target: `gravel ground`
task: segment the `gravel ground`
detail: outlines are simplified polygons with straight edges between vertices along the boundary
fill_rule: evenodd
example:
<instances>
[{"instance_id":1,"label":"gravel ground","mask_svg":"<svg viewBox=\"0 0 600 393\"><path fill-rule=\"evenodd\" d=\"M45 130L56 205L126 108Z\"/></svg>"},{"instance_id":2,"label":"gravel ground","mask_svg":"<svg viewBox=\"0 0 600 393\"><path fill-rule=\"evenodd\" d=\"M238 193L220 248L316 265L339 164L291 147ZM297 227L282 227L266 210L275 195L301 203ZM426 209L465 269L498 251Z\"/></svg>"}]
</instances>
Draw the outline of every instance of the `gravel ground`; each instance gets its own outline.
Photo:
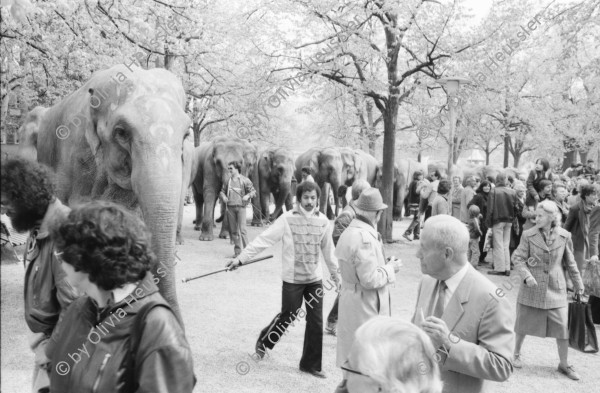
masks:
<instances>
[{"instance_id":1,"label":"gravel ground","mask_svg":"<svg viewBox=\"0 0 600 393\"><path fill-rule=\"evenodd\" d=\"M277 393L293 391L304 392L333 392L341 377L341 371L335 368L335 336L324 335L323 370L329 377L323 380L299 372L298 365L301 353L305 324L301 319L263 361L256 362L251 356L258 333L279 311L281 303L281 246L277 245L266 253L274 253L274 258L231 272L219 274L184 284L180 279L221 269L234 251L228 240L217 239L212 242L200 242L191 222L194 215L194 206L185 206L184 235L187 243L179 247L178 254L181 259L177 266L179 300L184 313L186 333L194 354L195 373L198 380L195 392L250 392ZM572 381L557 372L558 358L555 341L551 339L527 338L522 351L524 368L515 371L507 383L489 383L488 392L568 392L587 393L598 392L600 381L600 355L570 350L570 361L582 377L581 381ZM8 253L3 253L1 272L1 386L4 393L21 393L29 390L33 357L27 346L26 334L27 328L23 319L23 266L4 258ZM385 247L387 255L397 255L404 263L392 292L392 314L397 317L410 319L415 304L417 288L421 275L418 260L415 256L418 242L406 242L400 235L409 222L405 220L394 224L394 237L403 239ZM508 277L487 276L505 291L514 308L518 287L510 288ZM336 294L328 290L324 298L325 318L333 303ZM248 226L249 239L256 237L263 229ZM596 324L598 337L600 328Z\"/></svg>"}]
</instances>

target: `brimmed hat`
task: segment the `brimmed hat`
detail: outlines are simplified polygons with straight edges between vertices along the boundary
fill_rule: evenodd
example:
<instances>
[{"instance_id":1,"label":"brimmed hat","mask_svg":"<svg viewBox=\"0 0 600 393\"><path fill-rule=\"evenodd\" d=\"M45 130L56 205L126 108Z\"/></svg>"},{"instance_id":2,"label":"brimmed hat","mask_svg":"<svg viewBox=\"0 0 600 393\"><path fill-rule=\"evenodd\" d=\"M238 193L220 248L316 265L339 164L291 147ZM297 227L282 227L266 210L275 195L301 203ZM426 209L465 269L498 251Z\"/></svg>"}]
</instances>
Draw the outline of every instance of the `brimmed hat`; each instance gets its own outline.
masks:
<instances>
[{"instance_id":1,"label":"brimmed hat","mask_svg":"<svg viewBox=\"0 0 600 393\"><path fill-rule=\"evenodd\" d=\"M382 197L378 189L374 188L370 188L365 190L364 190L354 204L355 207L361 210L368 211L377 211L386 209L388 206L383 203Z\"/></svg>"}]
</instances>

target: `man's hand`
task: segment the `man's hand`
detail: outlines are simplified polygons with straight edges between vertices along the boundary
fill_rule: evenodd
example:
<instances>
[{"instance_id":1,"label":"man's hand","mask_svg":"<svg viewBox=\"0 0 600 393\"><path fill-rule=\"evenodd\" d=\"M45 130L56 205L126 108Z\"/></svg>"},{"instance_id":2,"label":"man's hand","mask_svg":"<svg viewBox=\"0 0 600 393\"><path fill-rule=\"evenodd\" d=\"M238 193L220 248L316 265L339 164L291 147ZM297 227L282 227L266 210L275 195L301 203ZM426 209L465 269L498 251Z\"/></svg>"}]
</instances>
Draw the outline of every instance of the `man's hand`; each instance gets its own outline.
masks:
<instances>
[{"instance_id":1,"label":"man's hand","mask_svg":"<svg viewBox=\"0 0 600 393\"><path fill-rule=\"evenodd\" d=\"M526 280L526 286L530 288L537 287L537 281L532 277L528 277Z\"/></svg>"},{"instance_id":2,"label":"man's hand","mask_svg":"<svg viewBox=\"0 0 600 393\"><path fill-rule=\"evenodd\" d=\"M223 203L226 204L228 203L228 198L227 196L223 196L222 199Z\"/></svg>"},{"instance_id":3,"label":"man's hand","mask_svg":"<svg viewBox=\"0 0 600 393\"><path fill-rule=\"evenodd\" d=\"M428 317L422 322L421 327L430 338L435 348L437 348L443 345L450 346L450 332L446 324L442 319L432 316Z\"/></svg>"},{"instance_id":4,"label":"man's hand","mask_svg":"<svg viewBox=\"0 0 600 393\"><path fill-rule=\"evenodd\" d=\"M229 269L229 271L237 269L237 267L241 266L242 264L239 258L234 258L227 262L227 263L225 267Z\"/></svg>"},{"instance_id":5,"label":"man's hand","mask_svg":"<svg viewBox=\"0 0 600 393\"><path fill-rule=\"evenodd\" d=\"M589 261L592 262L597 263L599 261L599 257L598 255L595 255L591 256L591 257Z\"/></svg>"},{"instance_id":6,"label":"man's hand","mask_svg":"<svg viewBox=\"0 0 600 393\"><path fill-rule=\"evenodd\" d=\"M334 282L336 286L336 292L338 292L339 293L341 289L341 276L337 274L333 274L332 273L331 278Z\"/></svg>"},{"instance_id":7,"label":"man's hand","mask_svg":"<svg viewBox=\"0 0 600 393\"><path fill-rule=\"evenodd\" d=\"M246 202L250 199L249 195L245 195L242 197L242 201L244 202Z\"/></svg>"},{"instance_id":8,"label":"man's hand","mask_svg":"<svg viewBox=\"0 0 600 393\"><path fill-rule=\"evenodd\" d=\"M396 258L395 256L392 256L387 259L387 263L386 264L392 265L396 273L399 272L401 266L403 266L401 259Z\"/></svg>"},{"instance_id":9,"label":"man's hand","mask_svg":"<svg viewBox=\"0 0 600 393\"><path fill-rule=\"evenodd\" d=\"M534 197L535 201L538 202L540 201L540 198L538 194L535 194Z\"/></svg>"}]
</instances>

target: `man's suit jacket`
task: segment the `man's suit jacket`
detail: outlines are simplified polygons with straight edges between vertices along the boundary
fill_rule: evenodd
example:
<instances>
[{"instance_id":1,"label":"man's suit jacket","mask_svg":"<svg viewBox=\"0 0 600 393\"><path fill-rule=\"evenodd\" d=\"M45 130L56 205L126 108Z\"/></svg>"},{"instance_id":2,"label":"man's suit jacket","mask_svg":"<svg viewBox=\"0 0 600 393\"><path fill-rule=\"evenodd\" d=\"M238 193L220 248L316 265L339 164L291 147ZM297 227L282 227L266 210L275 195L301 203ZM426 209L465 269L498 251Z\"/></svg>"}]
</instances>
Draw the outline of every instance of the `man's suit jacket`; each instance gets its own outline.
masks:
<instances>
[{"instance_id":1,"label":"man's suit jacket","mask_svg":"<svg viewBox=\"0 0 600 393\"><path fill-rule=\"evenodd\" d=\"M485 392L485 379L501 382L507 380L513 371L512 360L514 345L514 312L504 292L468 264L468 271L445 307L442 318L452 333L448 352L438 351L441 356L436 356L441 372L444 385L443 393L466 393ZM432 297L436 288L437 280L427 275L422 279L419 289L415 314L413 323L420 307L427 318Z\"/></svg>"}]
</instances>

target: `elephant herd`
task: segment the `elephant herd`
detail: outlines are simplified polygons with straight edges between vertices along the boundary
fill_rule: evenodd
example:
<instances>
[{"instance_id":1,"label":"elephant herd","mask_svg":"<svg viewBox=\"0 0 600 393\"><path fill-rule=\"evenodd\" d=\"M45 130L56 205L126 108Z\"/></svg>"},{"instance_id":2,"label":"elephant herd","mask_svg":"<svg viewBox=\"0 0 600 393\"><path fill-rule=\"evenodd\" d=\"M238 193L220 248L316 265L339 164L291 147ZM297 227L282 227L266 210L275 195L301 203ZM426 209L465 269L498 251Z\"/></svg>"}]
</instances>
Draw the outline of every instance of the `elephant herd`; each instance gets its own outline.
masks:
<instances>
[{"instance_id":1,"label":"elephant herd","mask_svg":"<svg viewBox=\"0 0 600 393\"><path fill-rule=\"evenodd\" d=\"M336 197L340 185L351 186L356 179L364 179L374 186L381 186L381 165L370 155L362 151L345 148L312 148L294 159L290 151L282 148L269 148L260 152L246 140L220 137L194 148L190 135L190 119L185 110L186 95L180 80L172 73L163 69L144 70L138 67L120 64L96 73L81 87L50 108L37 107L27 114L19 130L20 138L19 154L47 165L56 173L56 197L70 205L97 198L116 202L136 211L144 220L152 236L153 250L167 274L158 283L159 290L175 312L179 313L175 287L175 247L182 222L184 195L191 184L196 202L196 229L201 230L200 240L213 240L213 214L221 187L227 176L226 165L232 161L242 162L242 174L250 178L258 192L253 201L253 225L259 225L280 215L284 206L290 210L292 206L292 178L301 179L300 170L309 166L312 175L322 190L321 211L327 212L330 188ZM394 182L394 217L399 218L408 182L420 164L407 160L399 160L396 166ZM270 194L275 198L275 211L269 215ZM227 235L222 228L220 236ZM336 202L336 214L340 204Z\"/></svg>"}]
</instances>

